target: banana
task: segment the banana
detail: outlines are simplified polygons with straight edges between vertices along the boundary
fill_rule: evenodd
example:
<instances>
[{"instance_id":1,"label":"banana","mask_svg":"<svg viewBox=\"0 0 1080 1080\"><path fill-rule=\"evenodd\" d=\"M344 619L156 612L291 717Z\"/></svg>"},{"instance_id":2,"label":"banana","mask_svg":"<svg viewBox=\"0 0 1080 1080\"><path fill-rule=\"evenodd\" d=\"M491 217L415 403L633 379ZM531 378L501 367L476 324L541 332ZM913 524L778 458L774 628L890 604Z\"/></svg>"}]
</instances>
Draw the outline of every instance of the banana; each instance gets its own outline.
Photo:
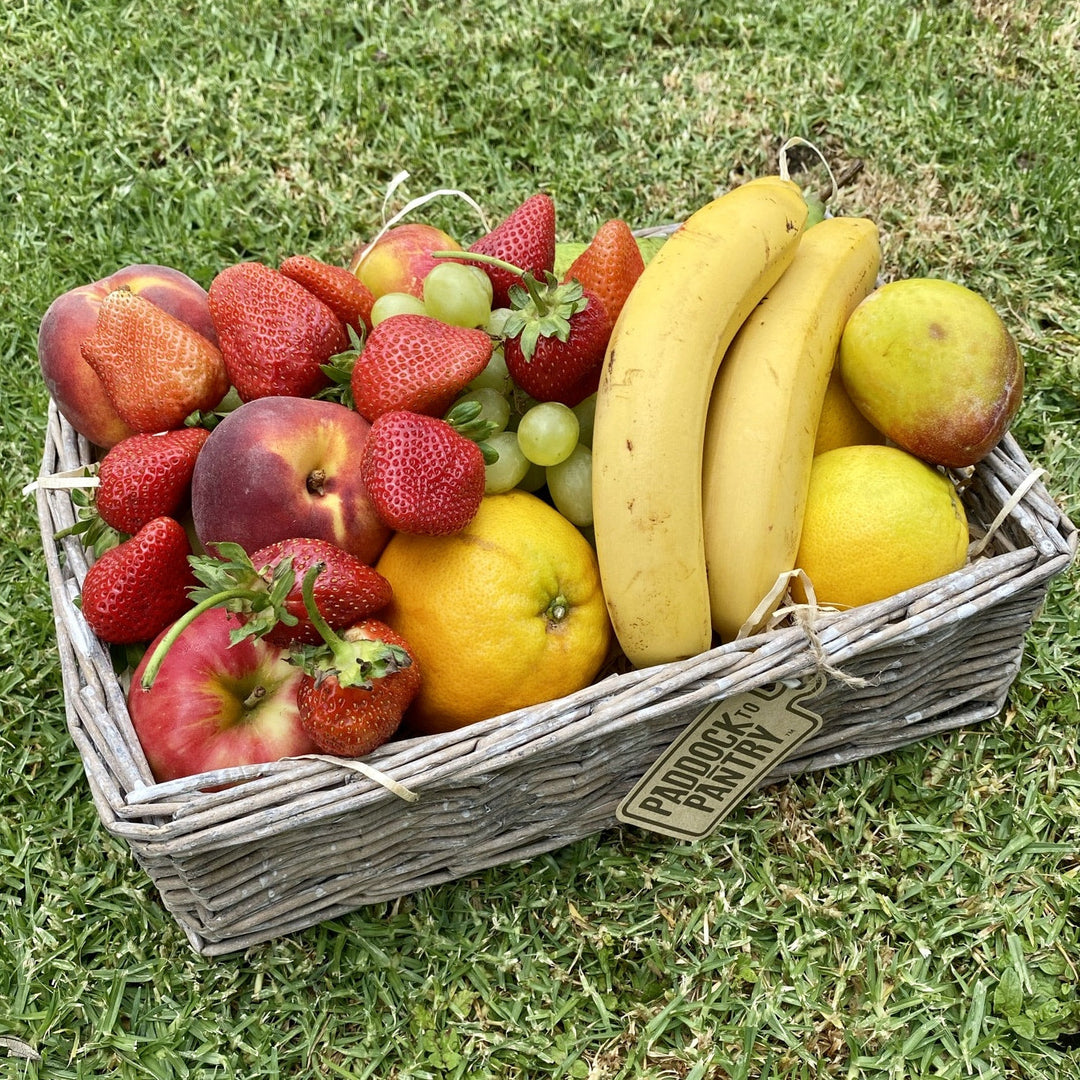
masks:
<instances>
[{"instance_id":1,"label":"banana","mask_svg":"<svg viewBox=\"0 0 1080 1080\"><path fill-rule=\"evenodd\" d=\"M723 641L733 640L752 615L758 629L771 611L756 611L784 573L792 570L797 556L814 445L825 392L845 322L857 303L872 290L881 260L878 228L868 218L828 218L805 231L792 263L739 330L726 355L712 393L707 419L703 463L704 536L713 626Z\"/></svg>"},{"instance_id":2,"label":"banana","mask_svg":"<svg viewBox=\"0 0 1080 1080\"><path fill-rule=\"evenodd\" d=\"M777 177L765 177L731 190L693 213L648 263L625 303L611 335L598 388L592 448L594 531L602 582L613 627L624 653L635 666L642 667L689 657L710 648L712 640L702 521L702 455L708 402L719 364L739 327L793 259L808 211L798 186Z\"/></svg>"}]
</instances>

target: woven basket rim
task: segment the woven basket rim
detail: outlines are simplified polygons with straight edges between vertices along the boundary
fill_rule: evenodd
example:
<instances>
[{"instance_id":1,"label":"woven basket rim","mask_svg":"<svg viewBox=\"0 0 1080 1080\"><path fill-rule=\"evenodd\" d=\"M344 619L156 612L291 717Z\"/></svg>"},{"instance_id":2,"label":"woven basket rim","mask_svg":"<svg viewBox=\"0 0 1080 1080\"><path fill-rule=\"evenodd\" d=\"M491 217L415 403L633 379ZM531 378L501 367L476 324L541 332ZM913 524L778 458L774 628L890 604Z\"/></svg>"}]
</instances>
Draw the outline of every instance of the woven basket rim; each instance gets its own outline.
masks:
<instances>
[{"instance_id":1,"label":"woven basket rim","mask_svg":"<svg viewBox=\"0 0 1080 1080\"><path fill-rule=\"evenodd\" d=\"M1077 529L1037 479L1012 511L1028 544L984 555L953 574L888 599L847 611L821 611L813 625L788 625L717 647L687 660L609 675L573 694L495 717L458 731L391 741L364 761L404 785L433 783L443 776L483 772L485 763L508 754L537 752L537 741L564 739L575 725L616 725L674 695L723 694L726 682L744 688L808 674L805 646L809 636L819 666L838 673L853 652L902 633L909 637L955 615L956 603L993 592L998 575L1051 577L1075 560ZM39 488L37 492L42 538L48 558L57 628L69 638L83 680L88 665L96 670L81 693L103 707L118 730L95 733L109 742L117 760L107 764L93 738L80 738L80 751L100 766L98 800L107 806L108 823L119 833L174 830L200 804L210 808L242 799L241 789L257 795L259 788L244 783L224 797L199 790L236 780L265 781L264 788L297 777L340 777L345 769L354 783L378 796L379 781L353 773L350 765L323 758L297 758L155 784L138 747L108 656L70 600L71 581L86 572L76 540L63 542L66 566L62 570L51 535L72 516L68 493ZM50 400L42 476L58 464L71 469L73 456L86 463L94 451L70 426ZM1005 491L1029 477L1034 470L1010 433L978 467Z\"/></svg>"}]
</instances>

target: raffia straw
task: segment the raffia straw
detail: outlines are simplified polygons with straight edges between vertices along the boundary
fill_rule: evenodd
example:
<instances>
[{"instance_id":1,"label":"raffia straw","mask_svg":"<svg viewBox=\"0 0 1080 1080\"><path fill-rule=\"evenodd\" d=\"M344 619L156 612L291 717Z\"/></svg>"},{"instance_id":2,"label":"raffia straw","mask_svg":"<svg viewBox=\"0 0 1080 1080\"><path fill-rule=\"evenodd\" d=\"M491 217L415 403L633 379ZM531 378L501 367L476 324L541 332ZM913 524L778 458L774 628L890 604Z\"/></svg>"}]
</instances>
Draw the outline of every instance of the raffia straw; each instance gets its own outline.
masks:
<instances>
[{"instance_id":1,"label":"raffia straw","mask_svg":"<svg viewBox=\"0 0 1080 1080\"><path fill-rule=\"evenodd\" d=\"M40 476L23 487L22 492L23 496L32 494L40 489L71 490L79 488L97 488L100 484L100 479L95 475L88 475L86 471L96 469L95 465L88 465Z\"/></svg>"},{"instance_id":2,"label":"raffia straw","mask_svg":"<svg viewBox=\"0 0 1080 1080\"><path fill-rule=\"evenodd\" d=\"M467 193L458 189L442 188L430 191L413 199L388 219L386 217L387 209L392 195L410 175L407 171L400 171L391 180L383 199L382 209L383 225L366 246L356 266L357 272L379 240L396 224L414 210L441 196L449 195L461 198L478 213L484 232L490 231L488 220L481 206Z\"/></svg>"},{"instance_id":3,"label":"raffia straw","mask_svg":"<svg viewBox=\"0 0 1080 1080\"><path fill-rule=\"evenodd\" d=\"M970 546L967 559L973 559L981 555L1016 506L1020 503L1031 488L1044 477L1048 475L1047 471L1041 468L1036 468L1026 475L1008 497L991 523L984 535Z\"/></svg>"},{"instance_id":4,"label":"raffia straw","mask_svg":"<svg viewBox=\"0 0 1080 1080\"><path fill-rule=\"evenodd\" d=\"M830 180L831 191L827 199L822 201L827 202L836 196L838 189L838 184L834 174L823 152L811 142L799 136L794 136L787 139L781 147L779 153L779 173L782 179L790 180L787 157L790 149L795 146L806 146L816 154L823 164Z\"/></svg>"},{"instance_id":5,"label":"raffia straw","mask_svg":"<svg viewBox=\"0 0 1080 1080\"><path fill-rule=\"evenodd\" d=\"M419 795L385 773L369 765L361 760L314 754L310 754L305 757L348 768L361 774L379 784L398 797L409 803L416 803L419 799Z\"/></svg>"}]
</instances>

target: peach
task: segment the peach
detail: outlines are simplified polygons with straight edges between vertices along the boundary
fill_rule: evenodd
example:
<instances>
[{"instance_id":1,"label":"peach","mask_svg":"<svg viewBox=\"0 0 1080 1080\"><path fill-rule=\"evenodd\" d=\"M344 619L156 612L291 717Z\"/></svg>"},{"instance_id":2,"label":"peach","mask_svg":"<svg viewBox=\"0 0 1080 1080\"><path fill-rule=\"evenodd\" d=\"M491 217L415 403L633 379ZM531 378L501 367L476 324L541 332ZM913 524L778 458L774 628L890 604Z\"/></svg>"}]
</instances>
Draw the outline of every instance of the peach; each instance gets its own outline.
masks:
<instances>
[{"instance_id":1,"label":"peach","mask_svg":"<svg viewBox=\"0 0 1080 1080\"><path fill-rule=\"evenodd\" d=\"M278 396L254 399L231 412L213 429L197 459L192 481L191 505L194 528L201 545L212 553L220 542L236 542L250 554L276 541L299 536L327 540L372 565L391 536L372 506L357 466L371 426L359 413L333 401Z\"/></svg>"},{"instance_id":2,"label":"peach","mask_svg":"<svg viewBox=\"0 0 1080 1080\"><path fill-rule=\"evenodd\" d=\"M45 383L60 412L76 430L97 446L107 449L133 433L116 412L100 381L81 354L81 343L93 332L102 299L116 288L126 287L189 325L216 345L217 338L209 313L206 290L186 274L169 267L152 264L132 264L91 283L72 288L53 300L43 317L39 328L37 346L39 362Z\"/></svg>"},{"instance_id":3,"label":"peach","mask_svg":"<svg viewBox=\"0 0 1080 1080\"><path fill-rule=\"evenodd\" d=\"M352 258L349 268L372 293L377 298L390 292L403 292L422 299L424 277L437 262L444 261L432 258L431 252L442 250L461 250L461 246L445 232L427 224L413 223L392 227L373 244L367 244L358 249Z\"/></svg>"}]
</instances>

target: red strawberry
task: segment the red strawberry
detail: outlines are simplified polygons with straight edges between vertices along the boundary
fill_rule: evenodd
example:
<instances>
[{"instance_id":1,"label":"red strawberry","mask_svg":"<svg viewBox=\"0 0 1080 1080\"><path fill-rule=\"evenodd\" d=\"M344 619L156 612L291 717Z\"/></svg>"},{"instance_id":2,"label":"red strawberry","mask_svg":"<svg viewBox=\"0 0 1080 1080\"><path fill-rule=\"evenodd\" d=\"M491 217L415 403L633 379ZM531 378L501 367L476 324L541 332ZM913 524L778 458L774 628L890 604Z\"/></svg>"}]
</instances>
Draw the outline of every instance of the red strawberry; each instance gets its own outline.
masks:
<instances>
[{"instance_id":1,"label":"red strawberry","mask_svg":"<svg viewBox=\"0 0 1080 1080\"><path fill-rule=\"evenodd\" d=\"M427 315L401 314L385 319L372 330L352 369L351 388L355 409L370 422L385 412L403 409L441 417L469 382L482 372L491 358L493 347L492 338L482 330L451 326Z\"/></svg>"},{"instance_id":2,"label":"red strawberry","mask_svg":"<svg viewBox=\"0 0 1080 1080\"><path fill-rule=\"evenodd\" d=\"M188 560L191 550L186 531L171 517L161 516L149 522L130 539L104 553L87 571L81 595L82 612L92 631L104 641L115 644L135 644L150 640L192 606L187 590L196 583Z\"/></svg>"},{"instance_id":3,"label":"red strawberry","mask_svg":"<svg viewBox=\"0 0 1080 1080\"><path fill-rule=\"evenodd\" d=\"M228 392L229 380L221 353L207 338L143 297L124 287L111 291L101 302L94 331L81 344L81 354L102 384L119 417L135 432L156 432L180 427L187 416L197 410L212 410Z\"/></svg>"},{"instance_id":4,"label":"red strawberry","mask_svg":"<svg viewBox=\"0 0 1080 1080\"><path fill-rule=\"evenodd\" d=\"M393 597L390 583L372 567L328 541L311 538L284 539L261 549L251 556L251 562L265 582L272 582L276 568L286 559L290 559L294 580L283 602L284 610L297 620L295 626L279 621L264 635L268 641L282 647L294 644L315 644L322 639L308 617L301 592L302 579L311 567L321 563L324 567L314 584L314 601L325 620L333 628L344 627L385 607Z\"/></svg>"},{"instance_id":5,"label":"red strawberry","mask_svg":"<svg viewBox=\"0 0 1080 1080\"><path fill-rule=\"evenodd\" d=\"M193 427L177 429L156 434L135 434L114 445L105 455L99 466L99 484L95 497L95 507L101 519L119 532L133 535L153 518L165 515L173 517L189 493L196 457L210 434L206 429Z\"/></svg>"},{"instance_id":6,"label":"red strawberry","mask_svg":"<svg viewBox=\"0 0 1080 1080\"><path fill-rule=\"evenodd\" d=\"M306 255L294 255L285 259L280 266L281 272L306 288L328 306L344 325L351 327L361 338L371 326L371 309L375 298L369 289L352 273L343 267L326 263Z\"/></svg>"},{"instance_id":7,"label":"red strawberry","mask_svg":"<svg viewBox=\"0 0 1080 1080\"><path fill-rule=\"evenodd\" d=\"M301 724L311 739L323 752L346 757L362 757L389 740L398 728L404 713L418 693L421 677L420 671L406 641L379 620L370 619L356 623L344 632L334 650L334 660L312 674L306 673L298 688L297 703Z\"/></svg>"},{"instance_id":8,"label":"red strawberry","mask_svg":"<svg viewBox=\"0 0 1080 1080\"><path fill-rule=\"evenodd\" d=\"M296 699L302 727L322 751L343 756L362 756L388 740L396 732L403 715L419 690L421 676L408 643L389 627L374 618L358 621L338 635L326 622L315 602L314 583L322 571L317 564L306 570L300 587L307 614L322 639L320 645L295 648L291 657L304 671Z\"/></svg>"},{"instance_id":9,"label":"red strawberry","mask_svg":"<svg viewBox=\"0 0 1080 1080\"><path fill-rule=\"evenodd\" d=\"M602 224L585 250L570 266L564 276L563 281L578 280L585 290L599 298L606 312L611 326L613 326L631 289L644 269L644 261L638 244L628 224L620 219L611 219Z\"/></svg>"},{"instance_id":10,"label":"red strawberry","mask_svg":"<svg viewBox=\"0 0 1080 1080\"><path fill-rule=\"evenodd\" d=\"M528 292L504 326L504 355L508 372L518 387L539 401L555 400L572 407L596 391L611 327L606 310L597 296L583 289L577 280L559 285L549 273L543 285L527 274L525 280Z\"/></svg>"},{"instance_id":11,"label":"red strawberry","mask_svg":"<svg viewBox=\"0 0 1080 1080\"><path fill-rule=\"evenodd\" d=\"M311 397L331 383L321 366L349 347L345 326L334 312L309 290L280 271L253 261L227 267L214 278L208 291L210 314L217 332L228 376L243 401L270 396Z\"/></svg>"},{"instance_id":12,"label":"red strawberry","mask_svg":"<svg viewBox=\"0 0 1080 1080\"><path fill-rule=\"evenodd\" d=\"M537 193L527 199L500 224L473 244L468 251L495 257L538 276L553 270L555 254L555 207L552 198L544 193ZM493 284L493 307L509 306L509 289L520 282L520 274L503 267L483 265Z\"/></svg>"},{"instance_id":13,"label":"red strawberry","mask_svg":"<svg viewBox=\"0 0 1080 1080\"><path fill-rule=\"evenodd\" d=\"M360 473L374 507L380 518L389 528L399 531L432 535L450 534L464 528L476 513L484 494L485 478L484 453L476 442L457 431L452 424L439 418L402 410L382 414L373 422L361 456Z\"/></svg>"}]
</instances>

